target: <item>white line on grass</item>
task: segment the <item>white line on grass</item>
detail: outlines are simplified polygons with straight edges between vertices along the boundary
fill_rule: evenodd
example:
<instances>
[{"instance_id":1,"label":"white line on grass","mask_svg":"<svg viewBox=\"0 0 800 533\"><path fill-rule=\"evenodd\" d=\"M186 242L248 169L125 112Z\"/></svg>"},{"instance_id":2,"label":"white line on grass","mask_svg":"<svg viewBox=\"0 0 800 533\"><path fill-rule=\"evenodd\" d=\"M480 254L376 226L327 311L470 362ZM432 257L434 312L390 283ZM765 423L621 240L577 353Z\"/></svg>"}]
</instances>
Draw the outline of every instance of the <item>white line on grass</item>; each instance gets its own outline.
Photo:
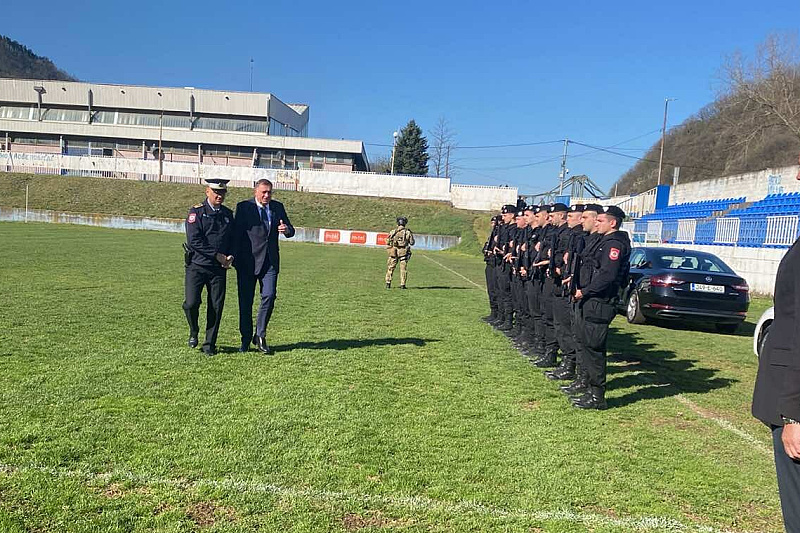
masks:
<instances>
[{"instance_id":1,"label":"white line on grass","mask_svg":"<svg viewBox=\"0 0 800 533\"><path fill-rule=\"evenodd\" d=\"M616 518L597 513L577 512L564 509L530 511L522 509L504 509L473 501L447 502L419 496L397 496L366 494L285 487L276 484L230 479L217 480L201 479L192 481L141 475L125 471L115 471L103 473L38 466L17 466L0 464L0 474L31 473L47 474L57 478L81 479L87 482L99 482L126 481L142 485L158 485L179 488L211 488L235 491L241 493L261 493L293 498L341 503L359 501L366 504L413 509L428 512L443 512L453 514L476 514L492 517L544 522L558 521L583 524L590 527L604 527L626 528L639 531L659 531L716 533L737 533L731 530L724 530L692 523L685 523L668 517L650 516Z\"/></svg>"},{"instance_id":2,"label":"white line on grass","mask_svg":"<svg viewBox=\"0 0 800 533\"><path fill-rule=\"evenodd\" d=\"M483 289L484 287L473 281L464 276L458 272L446 266L432 258L424 254L419 254L423 257L433 262L441 267L446 270L458 276L471 284L479 289Z\"/></svg>"},{"instance_id":3,"label":"white line on grass","mask_svg":"<svg viewBox=\"0 0 800 533\"><path fill-rule=\"evenodd\" d=\"M766 454L771 457L773 455L773 451L756 438L743 430L739 429L727 420L713 416L704 409L682 395L678 394L675 399L686 406L699 416L704 419L712 421L722 428L731 432L737 435L752 445L756 449Z\"/></svg>"}]
</instances>

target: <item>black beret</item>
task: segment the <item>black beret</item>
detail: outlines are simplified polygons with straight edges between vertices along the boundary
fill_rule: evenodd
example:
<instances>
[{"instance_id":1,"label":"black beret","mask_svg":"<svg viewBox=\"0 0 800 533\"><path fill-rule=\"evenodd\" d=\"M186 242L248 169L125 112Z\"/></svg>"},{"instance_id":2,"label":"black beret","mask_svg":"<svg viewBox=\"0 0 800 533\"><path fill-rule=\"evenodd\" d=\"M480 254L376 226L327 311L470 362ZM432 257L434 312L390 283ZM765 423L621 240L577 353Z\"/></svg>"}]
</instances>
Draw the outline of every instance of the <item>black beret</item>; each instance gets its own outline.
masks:
<instances>
[{"instance_id":1,"label":"black beret","mask_svg":"<svg viewBox=\"0 0 800 533\"><path fill-rule=\"evenodd\" d=\"M583 212L585 208L586 207L582 204L574 204L576 205L571 205L569 209L569 212Z\"/></svg>"},{"instance_id":2,"label":"black beret","mask_svg":"<svg viewBox=\"0 0 800 533\"><path fill-rule=\"evenodd\" d=\"M534 213L536 213L538 209L538 206L532 205L526 205L524 209L524 211L530 211Z\"/></svg>"},{"instance_id":3,"label":"black beret","mask_svg":"<svg viewBox=\"0 0 800 533\"><path fill-rule=\"evenodd\" d=\"M558 202L552 205L549 210L550 213L561 212L568 212L568 208L565 204Z\"/></svg>"},{"instance_id":4,"label":"black beret","mask_svg":"<svg viewBox=\"0 0 800 533\"><path fill-rule=\"evenodd\" d=\"M598 214L603 212L603 207L598 204L586 204L583 210L586 211L592 211L598 213Z\"/></svg>"},{"instance_id":5,"label":"black beret","mask_svg":"<svg viewBox=\"0 0 800 533\"><path fill-rule=\"evenodd\" d=\"M516 205L511 204L507 204L502 207L501 212L503 214L516 213L517 207L516 209Z\"/></svg>"},{"instance_id":6,"label":"black beret","mask_svg":"<svg viewBox=\"0 0 800 533\"><path fill-rule=\"evenodd\" d=\"M607 206L602 213L606 214L611 215L620 219L624 219L626 215L623 210L616 206L612 205L613 206Z\"/></svg>"},{"instance_id":7,"label":"black beret","mask_svg":"<svg viewBox=\"0 0 800 533\"><path fill-rule=\"evenodd\" d=\"M516 211L515 217L523 217L524 215L524 209L520 209Z\"/></svg>"},{"instance_id":8,"label":"black beret","mask_svg":"<svg viewBox=\"0 0 800 533\"><path fill-rule=\"evenodd\" d=\"M539 212L543 211L545 212L549 212L551 205L547 204L546 204L539 206Z\"/></svg>"}]
</instances>

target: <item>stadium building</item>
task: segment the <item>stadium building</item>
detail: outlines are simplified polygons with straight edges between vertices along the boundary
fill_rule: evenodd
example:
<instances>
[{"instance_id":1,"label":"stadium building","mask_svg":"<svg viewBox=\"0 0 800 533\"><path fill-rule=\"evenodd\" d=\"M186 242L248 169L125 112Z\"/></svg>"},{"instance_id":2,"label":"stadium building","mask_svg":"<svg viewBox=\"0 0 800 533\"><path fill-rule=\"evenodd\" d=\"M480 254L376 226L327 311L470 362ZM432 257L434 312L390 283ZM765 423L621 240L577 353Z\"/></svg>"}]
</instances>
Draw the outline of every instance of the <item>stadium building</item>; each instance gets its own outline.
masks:
<instances>
[{"instance_id":1,"label":"stadium building","mask_svg":"<svg viewBox=\"0 0 800 533\"><path fill-rule=\"evenodd\" d=\"M176 88L98 84L76 82L0 79L0 149L8 152L103 156L136 159L157 159L160 144L166 161L289 170L310 169L346 172L370 170L367 156L362 141L308 138L309 106L304 104L286 104L270 93L205 90L190 87Z\"/></svg>"}]
</instances>

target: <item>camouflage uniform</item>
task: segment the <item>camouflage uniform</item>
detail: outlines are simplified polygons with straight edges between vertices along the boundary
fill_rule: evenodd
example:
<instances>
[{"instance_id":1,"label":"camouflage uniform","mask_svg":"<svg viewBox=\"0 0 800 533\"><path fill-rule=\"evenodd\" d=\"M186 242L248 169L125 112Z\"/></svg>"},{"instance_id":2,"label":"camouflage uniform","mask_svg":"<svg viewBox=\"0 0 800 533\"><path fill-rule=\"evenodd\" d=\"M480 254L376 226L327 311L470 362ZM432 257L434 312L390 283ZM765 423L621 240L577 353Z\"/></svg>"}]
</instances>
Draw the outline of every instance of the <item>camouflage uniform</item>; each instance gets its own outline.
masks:
<instances>
[{"instance_id":1,"label":"camouflage uniform","mask_svg":"<svg viewBox=\"0 0 800 533\"><path fill-rule=\"evenodd\" d=\"M391 283L394 270L399 262L400 268L400 277L401 287L405 287L407 279L407 265L408 261L411 256L411 248L415 243L414 237L412 232L404 226L400 225L390 232L387 238L387 248L389 255L385 280L388 287Z\"/></svg>"}]
</instances>

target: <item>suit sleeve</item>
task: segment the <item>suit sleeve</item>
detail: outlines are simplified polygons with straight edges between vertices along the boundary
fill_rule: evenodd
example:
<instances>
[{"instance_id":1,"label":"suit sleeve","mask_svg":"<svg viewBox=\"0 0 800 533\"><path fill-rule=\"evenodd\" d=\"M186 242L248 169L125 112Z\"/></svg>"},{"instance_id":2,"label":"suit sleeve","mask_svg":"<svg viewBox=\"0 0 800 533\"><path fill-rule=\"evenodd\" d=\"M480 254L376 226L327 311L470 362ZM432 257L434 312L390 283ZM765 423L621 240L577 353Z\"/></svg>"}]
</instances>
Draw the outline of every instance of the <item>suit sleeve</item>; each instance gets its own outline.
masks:
<instances>
[{"instance_id":1,"label":"suit sleeve","mask_svg":"<svg viewBox=\"0 0 800 533\"><path fill-rule=\"evenodd\" d=\"M202 214L199 214L192 209L187 216L186 229L187 244L193 251L211 260L215 260L215 255L217 251L208 241L202 226Z\"/></svg>"},{"instance_id":2,"label":"suit sleeve","mask_svg":"<svg viewBox=\"0 0 800 533\"><path fill-rule=\"evenodd\" d=\"M281 204L279 219L285 223L287 227L284 236L287 238L292 238L295 234L295 229L291 223L287 213L286 212L285 207Z\"/></svg>"},{"instance_id":3,"label":"suit sleeve","mask_svg":"<svg viewBox=\"0 0 800 533\"><path fill-rule=\"evenodd\" d=\"M599 259L600 264L597 274L593 276L591 282L581 291L585 297L601 294L605 294L617 278L625 259L624 248L621 243L613 241L609 241L607 246L604 247L602 255Z\"/></svg>"}]
</instances>

